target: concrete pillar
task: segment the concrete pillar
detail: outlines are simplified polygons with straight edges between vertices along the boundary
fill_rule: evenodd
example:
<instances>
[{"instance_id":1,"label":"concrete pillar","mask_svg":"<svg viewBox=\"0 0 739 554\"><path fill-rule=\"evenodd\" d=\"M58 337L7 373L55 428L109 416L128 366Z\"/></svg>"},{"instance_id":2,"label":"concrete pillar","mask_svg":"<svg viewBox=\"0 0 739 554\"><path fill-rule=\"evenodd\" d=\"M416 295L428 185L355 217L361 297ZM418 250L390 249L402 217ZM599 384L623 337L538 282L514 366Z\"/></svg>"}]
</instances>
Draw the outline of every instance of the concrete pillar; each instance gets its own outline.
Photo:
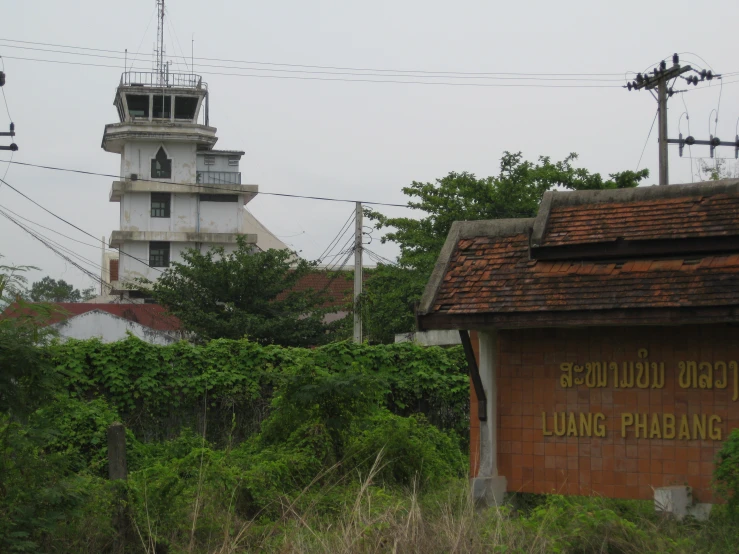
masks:
<instances>
[{"instance_id":1,"label":"concrete pillar","mask_svg":"<svg viewBox=\"0 0 739 554\"><path fill-rule=\"evenodd\" d=\"M497 435L498 419L497 390L498 346L498 335L496 330L478 331L479 347L479 372L487 398L487 421L480 421L480 437L479 468L478 475L472 481L472 494L477 505L485 506L500 505L503 501L507 483L505 476L498 476L497 457L497 448L498 444Z\"/></svg>"}]
</instances>

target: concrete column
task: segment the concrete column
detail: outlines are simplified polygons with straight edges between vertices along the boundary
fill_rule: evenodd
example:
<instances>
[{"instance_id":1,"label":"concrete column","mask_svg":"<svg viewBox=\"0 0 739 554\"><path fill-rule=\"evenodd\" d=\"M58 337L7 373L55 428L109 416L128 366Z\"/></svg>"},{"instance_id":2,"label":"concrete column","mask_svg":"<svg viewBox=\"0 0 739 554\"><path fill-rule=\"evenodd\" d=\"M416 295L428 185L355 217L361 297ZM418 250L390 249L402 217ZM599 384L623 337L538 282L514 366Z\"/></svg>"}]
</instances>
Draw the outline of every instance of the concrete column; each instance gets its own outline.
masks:
<instances>
[{"instance_id":1,"label":"concrete column","mask_svg":"<svg viewBox=\"0 0 739 554\"><path fill-rule=\"evenodd\" d=\"M479 371L487 398L487 421L480 421L480 436L479 469L477 477L472 480L472 493L475 501L478 505L487 506L502 504L506 489L506 477L498 475L497 458L497 448L498 444L497 435L498 419L497 392L498 338L497 330L478 331L479 345Z\"/></svg>"}]
</instances>

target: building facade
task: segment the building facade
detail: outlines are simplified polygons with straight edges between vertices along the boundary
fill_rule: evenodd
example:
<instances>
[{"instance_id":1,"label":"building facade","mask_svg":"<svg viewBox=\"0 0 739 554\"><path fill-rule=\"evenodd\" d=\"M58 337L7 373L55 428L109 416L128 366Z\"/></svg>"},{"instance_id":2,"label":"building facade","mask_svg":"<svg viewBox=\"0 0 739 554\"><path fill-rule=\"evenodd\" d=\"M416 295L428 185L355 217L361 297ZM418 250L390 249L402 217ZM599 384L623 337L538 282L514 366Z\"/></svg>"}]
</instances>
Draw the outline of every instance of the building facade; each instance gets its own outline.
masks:
<instances>
[{"instance_id":1,"label":"building facade","mask_svg":"<svg viewBox=\"0 0 739 554\"><path fill-rule=\"evenodd\" d=\"M109 200L120 204L119 229L110 234L110 246L120 250L117 279L110 281L114 292L129 291L138 278L154 280L171 261L181 261L184 250L192 248L204 251L220 245L228 252L235 249L240 234L249 243L257 245L257 234L247 232L244 206L258 193L258 186L242 184L239 164L244 151L215 150L216 130L208 121L208 89L200 76L187 74L125 72L122 76L114 101L120 121L105 126L102 143L103 150L120 155L120 179L112 183Z\"/></svg>"},{"instance_id":2,"label":"building facade","mask_svg":"<svg viewBox=\"0 0 739 554\"><path fill-rule=\"evenodd\" d=\"M739 180L606 191L546 192L536 218L454 223L422 301L418 320L421 329L458 329L468 351L471 379L471 470L474 495L483 502L499 502L505 492L596 494L621 498L650 499L668 489L690 487L692 502L716 502L711 483L715 456L729 434L739 423Z\"/></svg>"}]
</instances>

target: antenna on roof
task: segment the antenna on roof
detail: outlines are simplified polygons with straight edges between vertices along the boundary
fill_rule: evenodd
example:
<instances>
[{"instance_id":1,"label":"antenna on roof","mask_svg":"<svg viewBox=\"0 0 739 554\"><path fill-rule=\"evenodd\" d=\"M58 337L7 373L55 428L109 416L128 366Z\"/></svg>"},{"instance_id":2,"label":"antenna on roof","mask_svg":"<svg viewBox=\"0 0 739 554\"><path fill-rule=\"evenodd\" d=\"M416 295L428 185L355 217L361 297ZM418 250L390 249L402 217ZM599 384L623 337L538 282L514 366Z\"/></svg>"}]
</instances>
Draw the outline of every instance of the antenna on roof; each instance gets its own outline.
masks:
<instances>
[{"instance_id":1,"label":"antenna on roof","mask_svg":"<svg viewBox=\"0 0 739 554\"><path fill-rule=\"evenodd\" d=\"M156 46L156 72L159 77L159 84L164 86L166 83L166 78L165 74L166 70L164 59L164 23L165 11L164 0L156 0L158 11L157 45Z\"/></svg>"}]
</instances>

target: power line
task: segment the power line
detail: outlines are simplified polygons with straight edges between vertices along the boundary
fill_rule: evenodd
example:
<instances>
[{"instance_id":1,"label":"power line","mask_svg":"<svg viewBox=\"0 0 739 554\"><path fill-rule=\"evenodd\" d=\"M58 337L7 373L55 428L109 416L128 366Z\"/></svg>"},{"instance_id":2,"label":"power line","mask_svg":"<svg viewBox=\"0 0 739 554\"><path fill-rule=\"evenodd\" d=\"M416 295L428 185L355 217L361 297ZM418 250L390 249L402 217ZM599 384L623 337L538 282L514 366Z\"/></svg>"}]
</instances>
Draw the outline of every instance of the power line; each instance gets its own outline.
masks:
<instances>
[{"instance_id":1,"label":"power line","mask_svg":"<svg viewBox=\"0 0 739 554\"><path fill-rule=\"evenodd\" d=\"M258 61L203 57L197 56L192 59L196 60L213 61L235 63L246 65L263 65L281 67L291 67L313 69L322 69L342 71L361 71L366 72L370 71L388 73L414 73L422 75L474 75L481 76L485 75L536 76L604 76L623 77L624 72L602 73L547 73L525 72L473 72L438 70L434 71L424 70L351 67L321 65L314 65ZM123 54L123 51L118 50L84 47L79 46L10 39L0 39L1 42L6 42L73 49L119 54Z\"/></svg>"},{"instance_id":2,"label":"power line","mask_svg":"<svg viewBox=\"0 0 739 554\"><path fill-rule=\"evenodd\" d=\"M96 245L84 242L68 236L54 229L47 227L27 218L24 217L13 211L5 206L0 205L0 209L4 210L27 222L52 232L80 244L96 248L96 249L100 248L100 245Z\"/></svg>"},{"instance_id":3,"label":"power line","mask_svg":"<svg viewBox=\"0 0 739 554\"><path fill-rule=\"evenodd\" d=\"M8 187L48 213L68 225L76 229L86 235L96 240L98 239L93 235L54 213L49 210L13 186L3 179L0 179L0 182L4 183ZM124 255L142 263L147 266L160 272L163 273L161 269L152 266L147 262L129 254L119 248L118 249L119 255Z\"/></svg>"},{"instance_id":4,"label":"power line","mask_svg":"<svg viewBox=\"0 0 739 554\"><path fill-rule=\"evenodd\" d=\"M388 84L406 84L440 86L477 87L488 88L511 87L538 88L622 88L618 85L590 84L550 84L516 83L484 83L450 82L446 81L440 82L434 82L411 80L383 79L339 78L318 77L314 76L278 75L264 75L249 73L236 73L205 71L198 71L199 74L206 75L241 77L252 78L302 80L369 83ZM5 56L6 58L18 60L95 67L115 68L120 69L118 65L95 64L80 62L31 58L15 56ZM141 71L151 71L146 68L135 68ZM243 68L245 69L256 70L255 68Z\"/></svg>"},{"instance_id":5,"label":"power line","mask_svg":"<svg viewBox=\"0 0 739 554\"><path fill-rule=\"evenodd\" d=\"M9 160L0 160L2 162L29 167L58 171L75 173L87 175L121 179L121 175L108 174L83 170L56 167ZM137 181L167 184L179 186L196 187L208 190L213 190L223 192L230 192L244 194L242 189L211 186L206 184L192 183L183 183L150 179L138 178ZM266 192L258 191L258 195L308 199L324 201L343 202L356 203L358 200L313 196L284 193ZM358 201L364 204L393 207L410 208L407 204L401 204L386 203L375 201Z\"/></svg>"},{"instance_id":6,"label":"power line","mask_svg":"<svg viewBox=\"0 0 739 554\"><path fill-rule=\"evenodd\" d=\"M345 235L347 227L353 219L355 214L353 210L349 217L334 238L329 244L329 245L317 259L319 263L324 259L324 256L331 252L332 249L341 239Z\"/></svg>"},{"instance_id":7,"label":"power line","mask_svg":"<svg viewBox=\"0 0 739 554\"><path fill-rule=\"evenodd\" d=\"M147 33L153 19L153 17L156 12L156 6L150 16L147 26L145 30L138 48L131 62L131 67L132 69L134 64L138 56L144 41L146 37L146 33ZM125 57L127 57L127 52L123 52ZM0 39L1 41L6 39ZM126 61L125 58L124 56L124 61ZM15 42L20 42L19 40Z\"/></svg>"},{"instance_id":8,"label":"power line","mask_svg":"<svg viewBox=\"0 0 739 554\"><path fill-rule=\"evenodd\" d=\"M623 78L598 78L590 76L581 77L553 74L549 76L545 75L507 74L465 74L447 73L433 74L428 72L382 73L383 70L365 70L343 71L305 69L265 68L227 65L195 63L195 67L244 70L269 72L328 75L347 76L357 76L400 77L434 79L445 78L458 79L521 80L548 81L584 81L607 82L621 82ZM72 52L50 49L10 45L2 45L8 48L12 48L76 56L80 56L119 60L124 61L125 57L77 52ZM184 53L180 55L184 60ZM176 53L173 58L177 58Z\"/></svg>"},{"instance_id":9,"label":"power line","mask_svg":"<svg viewBox=\"0 0 739 554\"><path fill-rule=\"evenodd\" d=\"M659 113L659 109L657 109L653 120L647 137L638 162L635 171L638 171L641 162L647 145L653 129L655 121L656 121L658 113Z\"/></svg>"},{"instance_id":10,"label":"power line","mask_svg":"<svg viewBox=\"0 0 739 554\"><path fill-rule=\"evenodd\" d=\"M99 284L110 286L99 277L73 260L53 246L49 242L46 238L34 231L28 228L0 209L0 215L1 215L19 227L67 262L71 264Z\"/></svg>"},{"instance_id":11,"label":"power line","mask_svg":"<svg viewBox=\"0 0 739 554\"><path fill-rule=\"evenodd\" d=\"M364 247L363 250L368 253L368 254L375 262L384 264L389 265L398 266L397 262L388 259L380 255L366 247Z\"/></svg>"}]
</instances>

